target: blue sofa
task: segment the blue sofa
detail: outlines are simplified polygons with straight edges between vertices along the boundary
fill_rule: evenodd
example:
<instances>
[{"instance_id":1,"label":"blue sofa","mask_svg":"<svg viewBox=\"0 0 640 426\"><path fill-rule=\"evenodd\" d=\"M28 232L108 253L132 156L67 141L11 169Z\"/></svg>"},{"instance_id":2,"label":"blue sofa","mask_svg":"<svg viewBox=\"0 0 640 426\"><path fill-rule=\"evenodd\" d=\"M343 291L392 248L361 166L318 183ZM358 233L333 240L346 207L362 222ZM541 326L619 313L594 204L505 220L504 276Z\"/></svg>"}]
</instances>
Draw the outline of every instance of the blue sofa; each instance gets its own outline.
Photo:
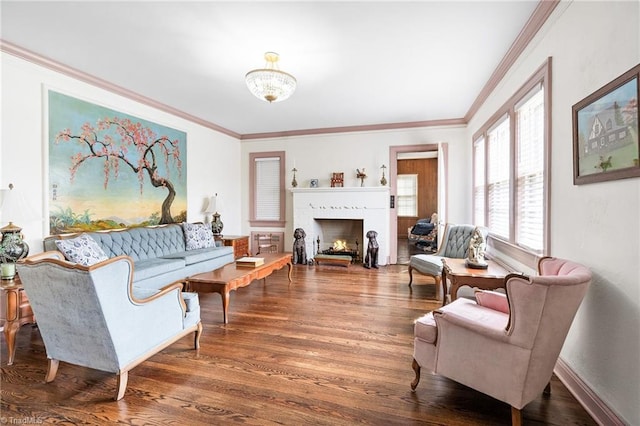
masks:
<instances>
[{"instance_id":1,"label":"blue sofa","mask_svg":"<svg viewBox=\"0 0 640 426\"><path fill-rule=\"evenodd\" d=\"M187 250L183 228L180 224L170 224L153 227L132 228L120 230L93 232L85 233L92 237L109 258L124 255L131 257L134 263L133 285L136 296L141 297L147 296L168 284L184 279L195 274L214 270L234 261L233 247L220 246ZM58 250L55 241L61 238L73 238L80 234L75 235L53 236L44 239L44 251Z\"/></svg>"}]
</instances>

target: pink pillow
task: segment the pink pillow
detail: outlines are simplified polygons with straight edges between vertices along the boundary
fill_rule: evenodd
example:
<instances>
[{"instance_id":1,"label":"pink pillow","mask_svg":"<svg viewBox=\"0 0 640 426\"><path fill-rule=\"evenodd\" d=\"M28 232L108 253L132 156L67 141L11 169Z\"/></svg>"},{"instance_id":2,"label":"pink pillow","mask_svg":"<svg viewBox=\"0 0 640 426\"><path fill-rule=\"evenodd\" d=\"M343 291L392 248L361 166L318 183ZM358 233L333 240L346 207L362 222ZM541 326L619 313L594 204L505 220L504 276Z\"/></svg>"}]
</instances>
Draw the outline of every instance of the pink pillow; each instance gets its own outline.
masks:
<instances>
[{"instance_id":1,"label":"pink pillow","mask_svg":"<svg viewBox=\"0 0 640 426\"><path fill-rule=\"evenodd\" d=\"M475 294L477 304L503 313L509 314L510 312L508 301L506 295L502 293L491 291L477 291Z\"/></svg>"}]
</instances>

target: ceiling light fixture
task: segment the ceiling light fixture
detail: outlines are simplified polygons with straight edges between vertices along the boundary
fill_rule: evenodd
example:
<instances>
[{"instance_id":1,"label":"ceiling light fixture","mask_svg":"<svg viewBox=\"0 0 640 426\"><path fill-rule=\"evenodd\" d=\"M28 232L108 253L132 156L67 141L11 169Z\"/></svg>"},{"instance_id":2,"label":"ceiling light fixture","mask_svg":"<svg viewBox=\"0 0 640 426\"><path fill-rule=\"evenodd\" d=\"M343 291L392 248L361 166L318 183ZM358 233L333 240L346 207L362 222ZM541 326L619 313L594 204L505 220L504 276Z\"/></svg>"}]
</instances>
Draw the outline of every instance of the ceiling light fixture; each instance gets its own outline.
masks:
<instances>
[{"instance_id":1,"label":"ceiling light fixture","mask_svg":"<svg viewBox=\"0 0 640 426\"><path fill-rule=\"evenodd\" d=\"M270 103L286 100L295 91L297 83L296 79L291 75L278 69L277 63L279 59L279 54L272 52L266 52L264 56L266 61L265 68L252 70L246 74L245 78L247 86L251 92L257 97Z\"/></svg>"}]
</instances>

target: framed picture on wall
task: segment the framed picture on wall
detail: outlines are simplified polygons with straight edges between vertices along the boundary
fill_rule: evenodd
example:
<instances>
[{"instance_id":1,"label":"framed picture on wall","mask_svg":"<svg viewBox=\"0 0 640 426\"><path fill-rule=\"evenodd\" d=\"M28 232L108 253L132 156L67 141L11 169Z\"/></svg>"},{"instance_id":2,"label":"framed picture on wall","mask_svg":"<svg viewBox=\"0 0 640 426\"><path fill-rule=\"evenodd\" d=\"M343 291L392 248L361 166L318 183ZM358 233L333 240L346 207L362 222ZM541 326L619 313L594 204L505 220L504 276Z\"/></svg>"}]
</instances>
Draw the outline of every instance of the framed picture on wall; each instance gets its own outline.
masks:
<instances>
[{"instance_id":1,"label":"framed picture on wall","mask_svg":"<svg viewBox=\"0 0 640 426\"><path fill-rule=\"evenodd\" d=\"M640 64L577 103L572 107L573 129L574 181L575 185L634 177L640 176L640 145L638 132L640 116L639 115L638 100L640 96Z\"/></svg>"}]
</instances>

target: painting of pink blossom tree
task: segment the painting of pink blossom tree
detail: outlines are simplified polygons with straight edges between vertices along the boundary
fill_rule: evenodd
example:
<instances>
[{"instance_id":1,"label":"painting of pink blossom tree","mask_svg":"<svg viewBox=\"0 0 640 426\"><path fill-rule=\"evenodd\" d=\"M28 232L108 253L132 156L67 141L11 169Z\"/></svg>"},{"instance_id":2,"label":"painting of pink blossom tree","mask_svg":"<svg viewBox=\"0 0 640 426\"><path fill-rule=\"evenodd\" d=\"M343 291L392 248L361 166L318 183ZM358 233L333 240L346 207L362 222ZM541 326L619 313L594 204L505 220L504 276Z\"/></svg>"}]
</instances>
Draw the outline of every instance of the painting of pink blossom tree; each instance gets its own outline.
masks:
<instances>
[{"instance_id":1,"label":"painting of pink blossom tree","mask_svg":"<svg viewBox=\"0 0 640 426\"><path fill-rule=\"evenodd\" d=\"M49 217L51 234L173 223L184 221L186 217L186 133L49 90L48 96L49 142Z\"/></svg>"}]
</instances>

